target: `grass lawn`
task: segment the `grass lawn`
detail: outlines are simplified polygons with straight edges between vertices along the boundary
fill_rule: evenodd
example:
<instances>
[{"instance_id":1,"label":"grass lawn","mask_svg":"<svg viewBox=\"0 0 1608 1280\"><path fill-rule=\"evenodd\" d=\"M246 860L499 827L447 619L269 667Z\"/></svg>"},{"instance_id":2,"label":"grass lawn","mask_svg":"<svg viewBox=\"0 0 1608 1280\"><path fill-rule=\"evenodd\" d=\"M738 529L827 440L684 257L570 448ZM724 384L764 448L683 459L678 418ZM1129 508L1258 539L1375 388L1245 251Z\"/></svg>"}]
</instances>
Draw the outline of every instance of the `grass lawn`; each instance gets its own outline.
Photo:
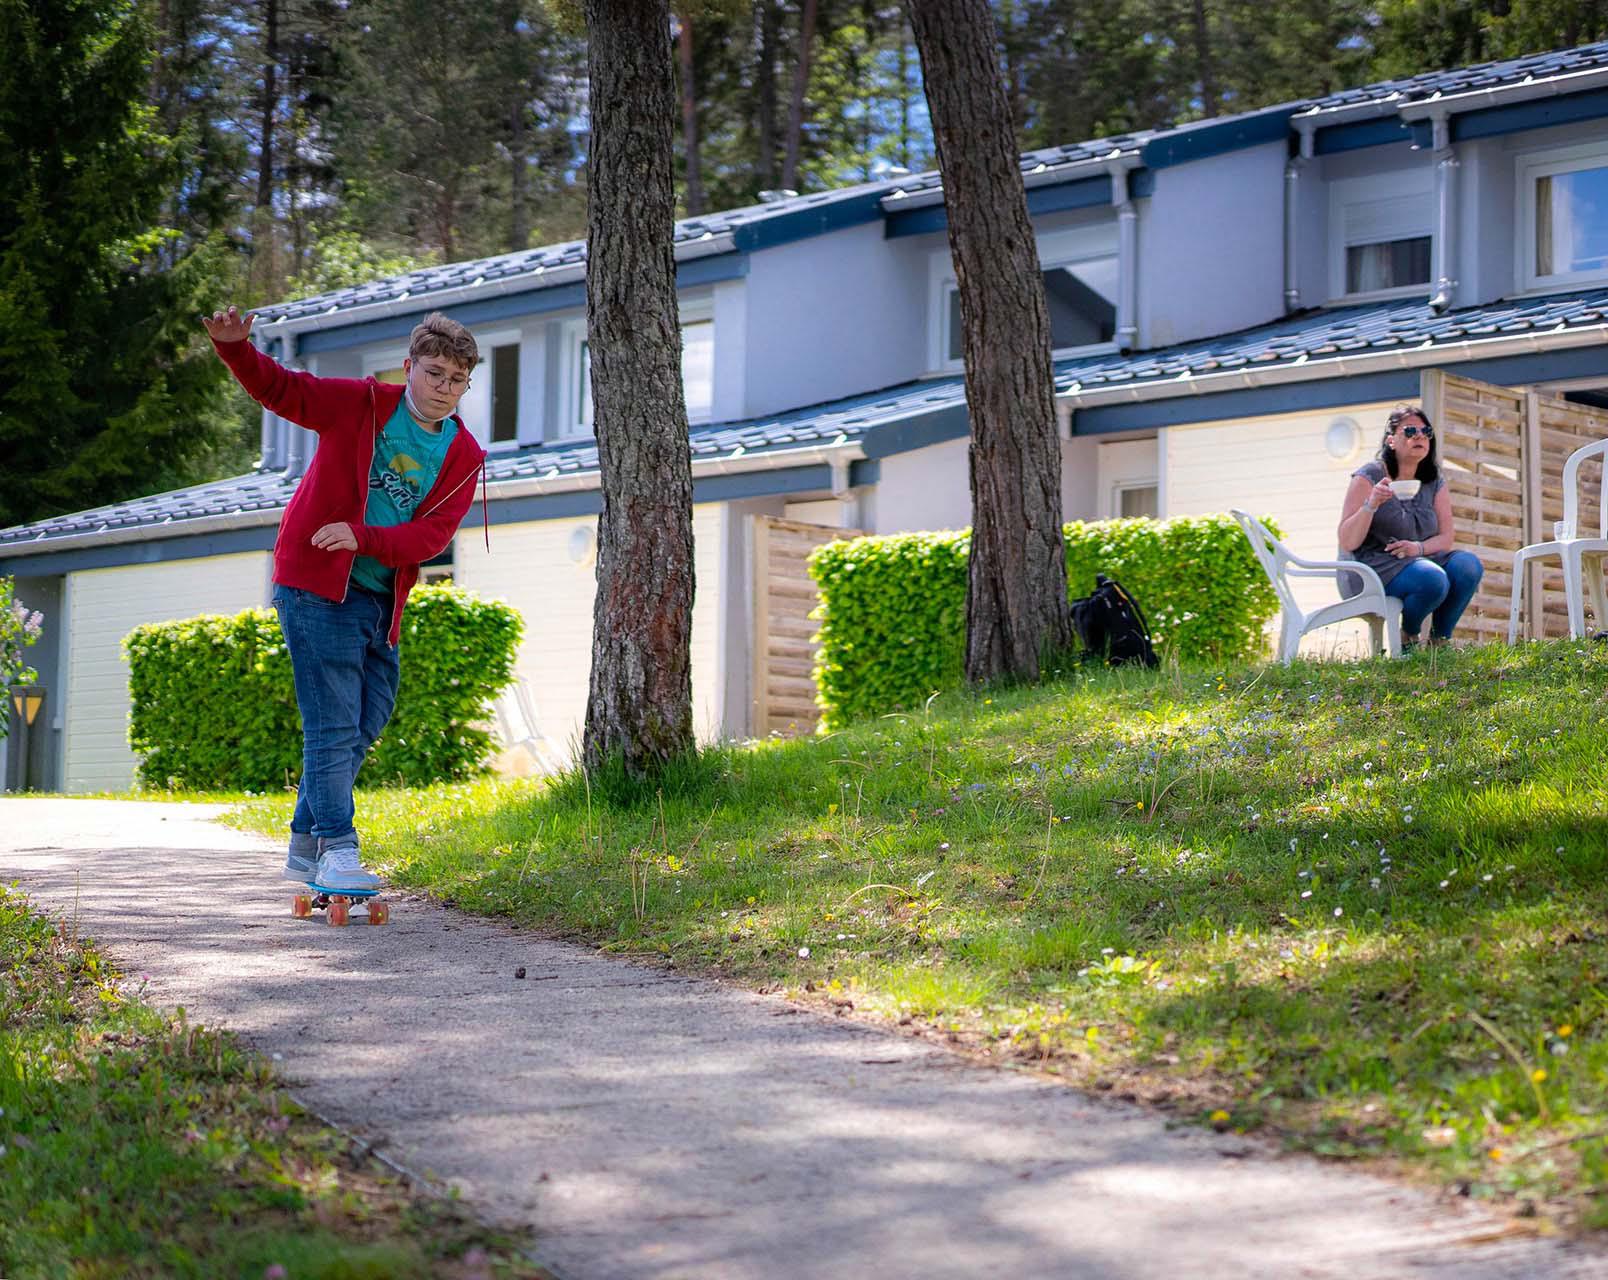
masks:
<instances>
[{"instance_id":1,"label":"grass lawn","mask_svg":"<svg viewBox=\"0 0 1608 1280\"><path fill-rule=\"evenodd\" d=\"M360 797L366 855L400 885L552 931L940 1034L995 1062L1030 1065L1218 1127L1264 1132L1328 1157L1376 1159L1552 1221L1608 1227L1608 646L1566 643L1421 654L1395 663L1080 674L1040 689L955 695L821 739L716 750L658 795L603 795L572 776L552 786L488 782ZM232 820L282 833L290 798L251 801Z\"/></svg>"},{"instance_id":2,"label":"grass lawn","mask_svg":"<svg viewBox=\"0 0 1608 1280\"><path fill-rule=\"evenodd\" d=\"M138 991L88 942L32 911L20 893L0 885L0 1274L15 1280L101 1277L389 1280L472 1280L545 1274L520 1261L516 1247L473 1224L454 1203L408 1192L339 1136L308 1118L277 1088L271 1070L222 1033L162 1016L139 1002Z\"/></svg>"}]
</instances>

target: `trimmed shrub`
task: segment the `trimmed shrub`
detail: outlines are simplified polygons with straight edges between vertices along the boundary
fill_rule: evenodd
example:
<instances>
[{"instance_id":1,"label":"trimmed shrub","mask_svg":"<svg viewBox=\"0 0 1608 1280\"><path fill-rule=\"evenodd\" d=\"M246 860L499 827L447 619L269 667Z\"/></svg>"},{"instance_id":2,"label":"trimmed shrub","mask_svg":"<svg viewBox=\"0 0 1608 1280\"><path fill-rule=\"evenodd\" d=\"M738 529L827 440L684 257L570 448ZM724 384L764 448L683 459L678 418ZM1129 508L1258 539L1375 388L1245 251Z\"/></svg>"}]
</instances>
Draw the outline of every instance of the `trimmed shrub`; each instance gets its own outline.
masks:
<instances>
[{"instance_id":1,"label":"trimmed shrub","mask_svg":"<svg viewBox=\"0 0 1608 1280\"><path fill-rule=\"evenodd\" d=\"M935 690L957 686L963 679L969 530L858 538L826 544L812 552L808 568L821 590L819 650L815 673L824 726L830 729L866 716L919 706ZM1070 599L1092 592L1096 571L1113 576L1134 594L1145 612L1158 653L1184 661L1245 659L1265 650L1263 627L1277 611L1277 599L1240 528L1228 514L1073 523L1064 527Z\"/></svg>"},{"instance_id":2,"label":"trimmed shrub","mask_svg":"<svg viewBox=\"0 0 1608 1280\"><path fill-rule=\"evenodd\" d=\"M139 779L144 787L265 791L293 784L301 772L301 735L289 658L274 612L255 608L233 616L212 615L136 627L122 642L130 671L129 744L140 758ZM523 621L515 609L447 586L426 586L413 591L403 618L401 678L394 715L364 764L362 778L370 784L418 785L483 773L493 745L485 727L493 699L511 682Z\"/></svg>"}]
</instances>

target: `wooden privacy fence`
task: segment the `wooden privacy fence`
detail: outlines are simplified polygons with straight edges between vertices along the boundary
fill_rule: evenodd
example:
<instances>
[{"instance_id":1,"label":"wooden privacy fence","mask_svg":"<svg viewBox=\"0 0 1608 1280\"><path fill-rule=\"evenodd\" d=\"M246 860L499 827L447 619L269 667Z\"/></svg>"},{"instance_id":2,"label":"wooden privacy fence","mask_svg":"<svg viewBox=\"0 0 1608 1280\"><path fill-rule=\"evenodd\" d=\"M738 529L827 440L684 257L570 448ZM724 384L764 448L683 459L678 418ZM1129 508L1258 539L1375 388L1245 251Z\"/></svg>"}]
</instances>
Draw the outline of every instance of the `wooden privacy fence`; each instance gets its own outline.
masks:
<instances>
[{"instance_id":1,"label":"wooden privacy fence","mask_svg":"<svg viewBox=\"0 0 1608 1280\"><path fill-rule=\"evenodd\" d=\"M809 616L819 602L819 591L806 569L807 556L816 547L834 540L861 536L863 532L757 515L753 522L754 572L754 712L752 732L757 736L813 732L819 719L813 670L818 645L813 640L818 625Z\"/></svg>"},{"instance_id":2,"label":"wooden privacy fence","mask_svg":"<svg viewBox=\"0 0 1608 1280\"><path fill-rule=\"evenodd\" d=\"M1514 557L1519 547L1553 538L1553 523L1563 515L1562 469L1569 455L1580 446L1608 436L1608 411L1575 404L1546 393L1490 384L1430 369L1421 376L1421 399L1438 436L1438 454L1450 492L1459 545L1475 552L1485 566L1485 576L1459 627L1479 641L1506 638ZM1523 634L1532 637L1569 633L1562 576L1556 560L1528 567ZM1599 519L1601 460L1593 459L1580 470L1580 529L1595 530ZM1595 619L1596 628L1608 627L1608 620Z\"/></svg>"}]
</instances>

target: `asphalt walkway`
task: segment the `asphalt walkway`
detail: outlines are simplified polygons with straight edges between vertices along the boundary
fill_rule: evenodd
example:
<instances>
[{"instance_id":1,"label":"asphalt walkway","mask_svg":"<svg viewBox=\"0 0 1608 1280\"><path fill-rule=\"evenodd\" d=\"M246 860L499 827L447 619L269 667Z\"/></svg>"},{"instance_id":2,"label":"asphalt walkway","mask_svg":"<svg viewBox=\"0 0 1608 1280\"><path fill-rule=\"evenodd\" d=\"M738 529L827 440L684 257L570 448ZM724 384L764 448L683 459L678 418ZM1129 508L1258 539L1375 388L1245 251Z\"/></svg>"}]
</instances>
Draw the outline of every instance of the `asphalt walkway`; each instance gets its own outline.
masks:
<instances>
[{"instance_id":1,"label":"asphalt walkway","mask_svg":"<svg viewBox=\"0 0 1608 1280\"><path fill-rule=\"evenodd\" d=\"M981 1067L922 1040L822 1016L775 998L663 972L510 929L415 898L395 897L390 926L337 929L292 918L274 844L215 825L211 806L106 801L0 799L0 882L17 881L36 903L98 939L159 1005L186 1007L192 1020L230 1027L276 1062L300 1097L404 1166L456 1187L487 1220L534 1230L533 1256L566 1280L936 1280L1000 1276L1122 1280L1290 1278L1528 1280L1608 1277L1608 1251L1520 1234L1476 1205L1196 1129L1169 1130L1163 1119L1019 1072Z\"/></svg>"}]
</instances>

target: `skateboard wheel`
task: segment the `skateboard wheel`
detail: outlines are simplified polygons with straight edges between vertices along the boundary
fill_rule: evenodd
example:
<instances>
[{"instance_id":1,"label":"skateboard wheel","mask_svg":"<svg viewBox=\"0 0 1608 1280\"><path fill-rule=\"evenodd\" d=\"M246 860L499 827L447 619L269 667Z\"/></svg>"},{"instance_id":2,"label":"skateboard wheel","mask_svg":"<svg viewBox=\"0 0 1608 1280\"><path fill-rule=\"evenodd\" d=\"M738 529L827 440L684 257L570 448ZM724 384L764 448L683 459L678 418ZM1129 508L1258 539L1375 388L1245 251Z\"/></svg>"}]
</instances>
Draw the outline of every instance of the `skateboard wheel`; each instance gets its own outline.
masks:
<instances>
[{"instance_id":1,"label":"skateboard wheel","mask_svg":"<svg viewBox=\"0 0 1608 1280\"><path fill-rule=\"evenodd\" d=\"M368 920L371 925L383 925L388 923L389 915L389 909L388 904L376 901L369 904L368 911Z\"/></svg>"},{"instance_id":2,"label":"skateboard wheel","mask_svg":"<svg viewBox=\"0 0 1608 1280\"><path fill-rule=\"evenodd\" d=\"M327 921L330 926L345 926L349 924L349 907L344 899L332 900L327 909Z\"/></svg>"},{"instance_id":3,"label":"skateboard wheel","mask_svg":"<svg viewBox=\"0 0 1608 1280\"><path fill-rule=\"evenodd\" d=\"M293 917L298 918L309 918L313 908L313 901L311 896L306 894L299 894L293 898Z\"/></svg>"}]
</instances>

